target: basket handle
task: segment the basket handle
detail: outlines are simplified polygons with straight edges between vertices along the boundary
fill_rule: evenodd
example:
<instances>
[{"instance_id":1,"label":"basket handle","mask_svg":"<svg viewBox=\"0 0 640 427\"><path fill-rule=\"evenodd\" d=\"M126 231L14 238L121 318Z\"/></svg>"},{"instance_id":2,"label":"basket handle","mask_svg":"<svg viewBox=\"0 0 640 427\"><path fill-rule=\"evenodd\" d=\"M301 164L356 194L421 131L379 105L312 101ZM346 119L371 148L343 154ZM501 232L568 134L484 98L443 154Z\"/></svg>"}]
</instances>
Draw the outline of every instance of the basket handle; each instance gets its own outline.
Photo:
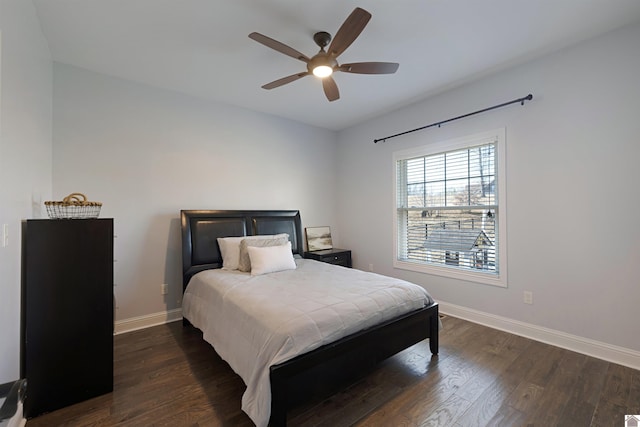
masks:
<instances>
[{"instance_id":1,"label":"basket handle","mask_svg":"<svg viewBox=\"0 0 640 427\"><path fill-rule=\"evenodd\" d=\"M85 195L81 193L71 193L63 199L63 203L64 202L68 203L73 201L75 202L79 202L83 203L87 200Z\"/></svg>"}]
</instances>

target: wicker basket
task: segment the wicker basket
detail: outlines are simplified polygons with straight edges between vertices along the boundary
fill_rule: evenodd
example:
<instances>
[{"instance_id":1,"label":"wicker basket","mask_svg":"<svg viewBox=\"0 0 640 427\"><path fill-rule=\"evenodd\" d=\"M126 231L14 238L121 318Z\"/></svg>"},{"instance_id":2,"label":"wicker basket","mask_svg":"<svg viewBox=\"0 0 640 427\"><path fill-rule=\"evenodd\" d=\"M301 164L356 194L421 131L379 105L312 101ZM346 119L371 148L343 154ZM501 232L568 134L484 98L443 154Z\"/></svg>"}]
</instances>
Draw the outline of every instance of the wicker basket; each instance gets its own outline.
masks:
<instances>
[{"instance_id":1,"label":"wicker basket","mask_svg":"<svg viewBox=\"0 0 640 427\"><path fill-rule=\"evenodd\" d=\"M45 201L44 203L50 219L75 219L98 218L102 204L101 202L95 202L87 201L85 195L81 193L72 193L64 198L62 201Z\"/></svg>"}]
</instances>

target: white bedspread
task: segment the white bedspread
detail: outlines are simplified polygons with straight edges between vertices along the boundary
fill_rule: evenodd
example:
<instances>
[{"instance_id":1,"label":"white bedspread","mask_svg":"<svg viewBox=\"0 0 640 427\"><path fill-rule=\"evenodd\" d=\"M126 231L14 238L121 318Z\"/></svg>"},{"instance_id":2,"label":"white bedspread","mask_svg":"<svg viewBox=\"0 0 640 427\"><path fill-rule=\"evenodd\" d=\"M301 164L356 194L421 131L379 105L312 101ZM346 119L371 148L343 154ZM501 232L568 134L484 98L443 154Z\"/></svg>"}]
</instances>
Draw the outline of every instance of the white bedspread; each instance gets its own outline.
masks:
<instances>
[{"instance_id":1,"label":"white bedspread","mask_svg":"<svg viewBox=\"0 0 640 427\"><path fill-rule=\"evenodd\" d=\"M258 427L267 426L270 415L271 396L269 374L269 367L356 332L430 304L432 299L423 287L398 279L305 259L296 259L298 269L255 276L237 271L209 270L198 273L190 281L183 298L183 314L193 325L202 330L204 338L244 381L247 387L242 400L242 408Z\"/></svg>"}]
</instances>

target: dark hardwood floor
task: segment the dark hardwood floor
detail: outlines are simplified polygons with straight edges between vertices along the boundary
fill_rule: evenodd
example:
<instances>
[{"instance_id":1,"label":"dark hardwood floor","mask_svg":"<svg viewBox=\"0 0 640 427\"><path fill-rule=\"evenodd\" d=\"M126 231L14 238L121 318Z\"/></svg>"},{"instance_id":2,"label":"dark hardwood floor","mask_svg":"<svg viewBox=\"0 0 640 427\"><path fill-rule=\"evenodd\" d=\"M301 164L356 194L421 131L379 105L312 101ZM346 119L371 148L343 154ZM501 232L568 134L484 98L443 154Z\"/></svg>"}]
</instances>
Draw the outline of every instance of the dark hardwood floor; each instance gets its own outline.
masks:
<instances>
[{"instance_id":1,"label":"dark hardwood floor","mask_svg":"<svg viewBox=\"0 0 640 427\"><path fill-rule=\"evenodd\" d=\"M618 365L447 316L443 320L439 357L431 357L427 342L421 342L382 363L366 377L329 397L318 398L290 411L288 419L289 426L545 426L624 426L624 414L640 414L640 371ZM253 422L239 409L244 383L201 337L201 333L192 327L183 328L180 321L169 324L115 336L114 392L29 420L26 426L251 426Z\"/></svg>"}]
</instances>

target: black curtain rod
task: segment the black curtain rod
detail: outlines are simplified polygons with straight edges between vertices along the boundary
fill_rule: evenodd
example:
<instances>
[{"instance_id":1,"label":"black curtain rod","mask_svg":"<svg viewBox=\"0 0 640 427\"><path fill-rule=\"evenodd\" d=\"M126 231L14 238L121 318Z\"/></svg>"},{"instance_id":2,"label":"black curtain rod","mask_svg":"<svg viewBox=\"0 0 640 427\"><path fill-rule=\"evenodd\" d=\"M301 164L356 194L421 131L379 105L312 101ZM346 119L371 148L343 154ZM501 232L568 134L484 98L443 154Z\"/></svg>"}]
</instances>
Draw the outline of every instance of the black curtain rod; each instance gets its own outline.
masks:
<instances>
[{"instance_id":1,"label":"black curtain rod","mask_svg":"<svg viewBox=\"0 0 640 427\"><path fill-rule=\"evenodd\" d=\"M525 101L534 99L532 94L528 94L527 96L497 105L473 112L438 122L414 129L393 135L378 139L374 139L374 143L378 143L380 141L384 142L388 139L394 138L400 136L417 131L426 129L430 127L436 126L440 127L442 124L446 123L471 116L477 114L481 113L495 109L519 102L523 105Z\"/></svg>"}]
</instances>

